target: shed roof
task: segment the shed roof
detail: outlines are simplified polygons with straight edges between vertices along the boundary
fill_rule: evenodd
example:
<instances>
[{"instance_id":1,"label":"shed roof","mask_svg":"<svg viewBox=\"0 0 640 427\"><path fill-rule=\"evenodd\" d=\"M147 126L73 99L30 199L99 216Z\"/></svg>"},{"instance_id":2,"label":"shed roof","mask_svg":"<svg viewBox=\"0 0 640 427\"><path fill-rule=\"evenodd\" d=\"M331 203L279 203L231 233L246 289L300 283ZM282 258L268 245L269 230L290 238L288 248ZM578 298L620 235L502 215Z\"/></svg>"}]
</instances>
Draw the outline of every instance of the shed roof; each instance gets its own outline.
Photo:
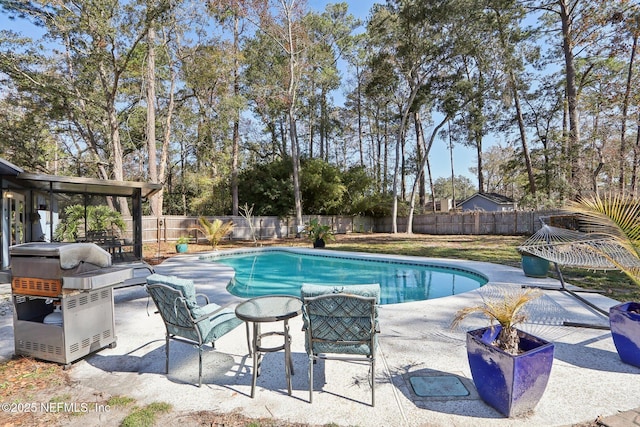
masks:
<instances>
[{"instance_id":1,"label":"shed roof","mask_svg":"<svg viewBox=\"0 0 640 427\"><path fill-rule=\"evenodd\" d=\"M19 167L4 159L0 158L0 175L14 175L14 176L24 171L23 170L23 169Z\"/></svg>"},{"instance_id":2,"label":"shed roof","mask_svg":"<svg viewBox=\"0 0 640 427\"><path fill-rule=\"evenodd\" d=\"M513 204L514 200L506 196L496 193L480 193L478 192L466 199L460 204L464 204L468 201L476 197L482 197L493 202L497 204Z\"/></svg>"}]
</instances>

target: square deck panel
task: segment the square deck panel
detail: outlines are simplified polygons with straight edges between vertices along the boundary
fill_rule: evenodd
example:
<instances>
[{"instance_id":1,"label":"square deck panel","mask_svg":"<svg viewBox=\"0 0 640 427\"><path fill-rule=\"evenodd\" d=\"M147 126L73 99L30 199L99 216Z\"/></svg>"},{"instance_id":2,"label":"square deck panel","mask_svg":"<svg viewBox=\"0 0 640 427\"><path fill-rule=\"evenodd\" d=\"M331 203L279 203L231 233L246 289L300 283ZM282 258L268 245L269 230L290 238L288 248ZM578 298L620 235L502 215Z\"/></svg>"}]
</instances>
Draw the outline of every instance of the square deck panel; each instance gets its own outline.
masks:
<instances>
[{"instance_id":1,"label":"square deck panel","mask_svg":"<svg viewBox=\"0 0 640 427\"><path fill-rule=\"evenodd\" d=\"M469 396L470 392L457 376L446 375L444 376L413 376L409 378L409 380L415 394L421 397L462 397Z\"/></svg>"}]
</instances>

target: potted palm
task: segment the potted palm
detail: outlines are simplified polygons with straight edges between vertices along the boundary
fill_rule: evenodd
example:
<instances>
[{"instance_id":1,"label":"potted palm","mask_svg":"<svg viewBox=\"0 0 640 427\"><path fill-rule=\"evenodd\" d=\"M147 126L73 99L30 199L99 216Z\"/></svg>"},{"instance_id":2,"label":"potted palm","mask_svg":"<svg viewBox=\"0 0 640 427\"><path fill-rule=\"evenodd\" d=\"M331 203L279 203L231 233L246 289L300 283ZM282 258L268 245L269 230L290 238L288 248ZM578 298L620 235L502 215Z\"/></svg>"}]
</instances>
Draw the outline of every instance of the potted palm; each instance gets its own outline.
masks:
<instances>
[{"instance_id":1,"label":"potted palm","mask_svg":"<svg viewBox=\"0 0 640 427\"><path fill-rule=\"evenodd\" d=\"M602 247L589 247L596 255L604 257L636 284L640 285L640 199L630 195L617 193L609 193L602 196L597 194L581 198L577 201L571 203L567 206L579 216L583 228L587 231L608 235L619 245L621 251L609 251ZM628 301L609 308L609 320L613 342L622 361L640 368L640 302Z\"/></svg>"},{"instance_id":2,"label":"potted palm","mask_svg":"<svg viewBox=\"0 0 640 427\"><path fill-rule=\"evenodd\" d=\"M327 242L334 241L335 237L329 225L325 225L320 223L318 219L313 219L305 226L305 231L308 237L313 243L313 248L323 248Z\"/></svg>"},{"instance_id":3,"label":"potted palm","mask_svg":"<svg viewBox=\"0 0 640 427\"><path fill-rule=\"evenodd\" d=\"M453 322L454 327L458 326L463 319L473 313L479 313L490 320L490 326L467 332L467 354L473 381L482 400L509 418L522 415L534 409L546 389L553 361L554 348L553 344L516 328L517 324L526 320L525 305L540 295L540 291L529 288L513 291L506 288L498 288L497 294L489 297L483 297L483 304L465 308L457 312Z\"/></svg>"},{"instance_id":4,"label":"potted palm","mask_svg":"<svg viewBox=\"0 0 640 427\"><path fill-rule=\"evenodd\" d=\"M233 231L234 223L231 221L224 222L219 219L215 219L211 222L204 217L202 215L199 219L200 226L195 228L199 231L204 234L214 250L217 250L218 245L222 239Z\"/></svg>"},{"instance_id":5,"label":"potted palm","mask_svg":"<svg viewBox=\"0 0 640 427\"><path fill-rule=\"evenodd\" d=\"M189 237L187 236L181 236L177 239L175 247L177 253L186 253L188 249Z\"/></svg>"}]
</instances>

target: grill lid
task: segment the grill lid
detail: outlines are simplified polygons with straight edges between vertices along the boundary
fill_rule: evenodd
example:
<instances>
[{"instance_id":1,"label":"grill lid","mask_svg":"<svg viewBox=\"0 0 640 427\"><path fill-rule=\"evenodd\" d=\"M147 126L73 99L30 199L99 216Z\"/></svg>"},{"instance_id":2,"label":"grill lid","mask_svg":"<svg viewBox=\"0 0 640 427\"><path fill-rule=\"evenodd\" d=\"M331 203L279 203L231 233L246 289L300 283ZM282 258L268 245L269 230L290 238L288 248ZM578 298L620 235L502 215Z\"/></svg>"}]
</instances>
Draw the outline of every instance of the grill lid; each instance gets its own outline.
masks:
<instances>
[{"instance_id":1,"label":"grill lid","mask_svg":"<svg viewBox=\"0 0 640 427\"><path fill-rule=\"evenodd\" d=\"M80 263L90 263L98 267L111 267L111 254L93 243L32 242L11 246L10 249L10 256L41 257L58 258L61 269L69 269L77 267Z\"/></svg>"}]
</instances>

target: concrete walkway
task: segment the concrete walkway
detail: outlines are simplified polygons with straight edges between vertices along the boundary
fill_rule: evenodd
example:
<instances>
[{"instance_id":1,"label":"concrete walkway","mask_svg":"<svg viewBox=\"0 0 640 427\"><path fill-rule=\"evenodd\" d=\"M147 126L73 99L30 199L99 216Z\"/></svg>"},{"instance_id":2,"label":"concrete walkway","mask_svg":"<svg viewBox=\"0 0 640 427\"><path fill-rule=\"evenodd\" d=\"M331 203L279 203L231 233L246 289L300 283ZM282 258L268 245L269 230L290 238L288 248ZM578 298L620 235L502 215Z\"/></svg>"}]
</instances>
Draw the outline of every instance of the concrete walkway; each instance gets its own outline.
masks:
<instances>
[{"instance_id":1,"label":"concrete walkway","mask_svg":"<svg viewBox=\"0 0 640 427\"><path fill-rule=\"evenodd\" d=\"M287 395L283 352L266 354L254 397L250 398L252 360L247 354L245 328L239 327L216 342L216 350L205 350L203 357L203 387L196 387L198 367L197 352L191 345L172 343L170 373L165 375L164 326L142 286L115 290L115 309L118 344L113 350L107 348L74 363L69 373L75 382L110 394L132 396L141 405L159 401L171 403L176 411L236 411L251 417L269 417L301 423L376 426L565 426L597 420L612 427L640 425L640 369L621 363L608 330L563 326L565 321L607 326L607 319L563 292L548 291L531 305L531 321L521 328L556 344L554 364L546 392L533 413L521 418L507 419L480 400L471 379L465 348L465 331L486 325L480 318L469 318L459 330L451 330L450 324L455 312L462 307L479 304L482 295L497 286L518 286L525 284L559 288L558 281L526 278L520 269L485 263L451 260L452 264L480 272L490 278L490 283L479 290L440 299L380 306L381 333L376 374L376 406L371 408L366 366L334 361L318 362L314 375L314 403L308 404L307 360L300 317L291 320L294 371L292 396ZM185 255L172 258L155 268L158 273L194 279L198 292L207 294L213 302L234 304L242 300L227 293L225 287L233 273L229 268L200 260L198 256ZM13 355L12 317L0 314L0 361ZM455 381L455 390L440 397L428 392L428 384L438 383L442 392L442 379ZM605 309L617 302L598 294L583 294L593 303Z\"/></svg>"}]
</instances>

